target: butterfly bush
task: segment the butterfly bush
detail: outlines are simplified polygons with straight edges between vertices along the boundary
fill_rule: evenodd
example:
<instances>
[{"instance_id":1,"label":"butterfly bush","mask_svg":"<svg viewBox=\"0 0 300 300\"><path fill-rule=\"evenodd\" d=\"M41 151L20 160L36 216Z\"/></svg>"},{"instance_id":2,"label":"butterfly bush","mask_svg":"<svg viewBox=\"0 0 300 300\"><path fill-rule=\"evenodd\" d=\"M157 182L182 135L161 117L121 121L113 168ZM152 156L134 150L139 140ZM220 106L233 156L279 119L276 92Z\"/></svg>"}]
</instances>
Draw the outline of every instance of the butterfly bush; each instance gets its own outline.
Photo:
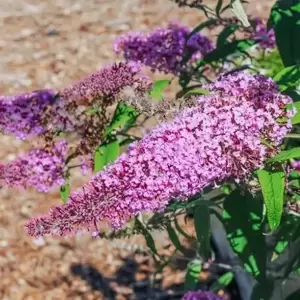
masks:
<instances>
[{"instance_id":1,"label":"butterfly bush","mask_svg":"<svg viewBox=\"0 0 300 300\"><path fill-rule=\"evenodd\" d=\"M0 165L0 183L13 187L26 187L34 186L39 192L47 192L50 188L63 185L65 183L64 176L64 163L67 152L67 145L66 141L60 141L54 145L52 149L35 149L30 151L26 154L9 163Z\"/></svg>"},{"instance_id":2,"label":"butterfly bush","mask_svg":"<svg viewBox=\"0 0 300 300\"><path fill-rule=\"evenodd\" d=\"M45 130L44 123L44 117L43 113L49 104L54 101L56 93L52 90L47 89L26 93L16 96L0 96L0 130L5 134L12 134L21 139L31 138L33 136L42 134Z\"/></svg>"},{"instance_id":3,"label":"butterfly bush","mask_svg":"<svg viewBox=\"0 0 300 300\"><path fill-rule=\"evenodd\" d=\"M292 102L290 98L279 93L274 82L261 76L251 76L243 73L242 75L224 77L211 86L212 94L198 97L196 107L183 109L174 120L160 124L141 140L130 145L127 152L123 153L114 163L107 166L80 189L72 193L66 205L57 206L50 210L49 214L33 219L26 224L26 230L32 236L55 235L61 236L74 234L79 231L92 230L98 231L97 223L103 220L107 220L114 229L119 229L132 217L139 215L142 211L151 212L162 211L172 199L185 200L202 190L203 188L230 178L238 180L247 178L253 170L262 167L265 159L277 153L285 134L291 127L290 123L278 125L275 119L289 116L284 105ZM269 148L263 143L262 138L274 147Z\"/></svg>"},{"instance_id":4,"label":"butterfly bush","mask_svg":"<svg viewBox=\"0 0 300 300\"><path fill-rule=\"evenodd\" d=\"M153 72L157 71L167 73L179 74L182 67L180 63L183 57L186 43L186 49L188 52L193 54L190 62L196 61L204 55L212 50L212 43L208 38L198 33L195 34L185 42L192 29L178 23L172 22L165 28L156 28L149 33L135 32L128 33L117 38L114 44L114 49L117 54L123 53L125 60L128 61L140 62L147 66L151 67Z\"/></svg>"},{"instance_id":5,"label":"butterfly bush","mask_svg":"<svg viewBox=\"0 0 300 300\"><path fill-rule=\"evenodd\" d=\"M221 300L221 298L211 292L207 291L188 291L182 298L182 300Z\"/></svg>"},{"instance_id":6,"label":"butterfly bush","mask_svg":"<svg viewBox=\"0 0 300 300\"><path fill-rule=\"evenodd\" d=\"M252 35L252 37L253 39L258 41L261 48L266 49L274 48L276 45L275 37L275 33L273 29L268 30L268 29L264 24L262 20L263 19L257 18L255 20L255 24L254 31Z\"/></svg>"}]
</instances>

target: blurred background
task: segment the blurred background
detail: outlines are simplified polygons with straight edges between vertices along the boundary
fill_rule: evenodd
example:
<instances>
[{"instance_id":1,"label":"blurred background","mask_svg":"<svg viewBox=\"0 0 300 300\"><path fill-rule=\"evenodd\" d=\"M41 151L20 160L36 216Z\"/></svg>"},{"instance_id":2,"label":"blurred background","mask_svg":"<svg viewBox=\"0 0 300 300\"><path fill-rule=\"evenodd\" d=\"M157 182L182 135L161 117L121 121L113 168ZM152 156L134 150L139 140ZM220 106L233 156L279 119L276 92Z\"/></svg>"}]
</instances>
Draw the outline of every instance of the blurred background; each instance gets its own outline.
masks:
<instances>
[{"instance_id":1,"label":"blurred background","mask_svg":"<svg viewBox=\"0 0 300 300\"><path fill-rule=\"evenodd\" d=\"M187 8L178 8L176 4L168 0L0 0L0 93L10 95L45 88L59 89L108 64L121 59L116 57L113 51L112 44L117 36L128 31L145 30L164 25L173 20L178 20L193 27L205 19L201 12ZM23 232L23 224L29 218L46 212L52 206L61 201L58 190L48 194L41 194L32 190L24 191L3 187L0 191L0 300L71 299L75 300L112 299L179 299L176 293L183 281L184 275L179 266L165 268L160 288L151 292L151 297L147 296L150 274L154 271L152 262L149 256L134 253L135 248L143 246L143 237L134 237L129 240L115 241L95 240L88 235L71 239L32 239ZM0 160L5 161L14 159L18 154L30 148L30 143L20 141L8 136L0 136ZM274 1L252 1L246 8L248 14L266 18ZM80 186L89 179L81 176L78 171L78 176L73 179L72 188ZM163 248L168 241L163 233L156 233L155 241ZM216 0L203 0L215 6ZM163 74L155 78L164 78Z\"/></svg>"}]
</instances>

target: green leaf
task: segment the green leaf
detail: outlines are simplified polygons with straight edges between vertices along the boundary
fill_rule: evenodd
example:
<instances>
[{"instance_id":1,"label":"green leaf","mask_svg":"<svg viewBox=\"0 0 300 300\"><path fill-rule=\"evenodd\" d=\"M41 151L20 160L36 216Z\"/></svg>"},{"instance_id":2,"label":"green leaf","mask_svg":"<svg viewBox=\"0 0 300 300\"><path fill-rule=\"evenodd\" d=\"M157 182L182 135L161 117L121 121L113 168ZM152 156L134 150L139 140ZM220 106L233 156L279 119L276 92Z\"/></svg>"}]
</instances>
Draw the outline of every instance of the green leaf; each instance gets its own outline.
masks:
<instances>
[{"instance_id":1,"label":"green leaf","mask_svg":"<svg viewBox=\"0 0 300 300\"><path fill-rule=\"evenodd\" d=\"M126 128L131 126L136 120L138 115L136 111L133 107L126 105L122 103L119 103L116 109L110 125L107 126L104 136L107 137L111 134L113 130L120 127L124 127Z\"/></svg>"},{"instance_id":2,"label":"green leaf","mask_svg":"<svg viewBox=\"0 0 300 300\"><path fill-rule=\"evenodd\" d=\"M149 91L151 97L156 100L162 100L163 98L163 93L164 89L170 85L171 81L169 80L159 80L154 82L153 87L150 92Z\"/></svg>"},{"instance_id":3,"label":"green leaf","mask_svg":"<svg viewBox=\"0 0 300 300\"><path fill-rule=\"evenodd\" d=\"M236 24L230 24L224 28L222 32L218 35L217 42L217 48L219 48L223 46L223 45L227 43L227 41L228 37L236 31L240 26Z\"/></svg>"},{"instance_id":4,"label":"green leaf","mask_svg":"<svg viewBox=\"0 0 300 300\"><path fill-rule=\"evenodd\" d=\"M286 105L287 110L294 108L296 109L296 113L292 119L291 120L292 125L296 125L296 124L300 123L300 102L294 102L291 104ZM281 122L285 123L289 120L288 119L287 117L285 117L277 119L277 122L281 123ZM293 96L289 93L284 93L287 94L293 98ZM300 98L300 95L299 96Z\"/></svg>"},{"instance_id":5,"label":"green leaf","mask_svg":"<svg viewBox=\"0 0 300 300\"><path fill-rule=\"evenodd\" d=\"M284 0L275 2L277 3L272 7L271 14L269 20L269 27L274 28L275 32L276 43L280 53L283 62L286 67L296 65L300 63L300 38L299 40L300 32L300 2L298 1Z\"/></svg>"},{"instance_id":6,"label":"green leaf","mask_svg":"<svg viewBox=\"0 0 300 300\"><path fill-rule=\"evenodd\" d=\"M168 224L167 226L167 230L169 237L171 240L173 244L177 250L184 254L185 252L185 248L181 245L180 241L176 232L172 227L171 224Z\"/></svg>"},{"instance_id":7,"label":"green leaf","mask_svg":"<svg viewBox=\"0 0 300 300\"><path fill-rule=\"evenodd\" d=\"M209 207L207 203L203 201L202 204L198 205L195 210L194 217L194 224L198 242L200 245L199 251L200 256L204 258L206 260L209 258L210 254L210 237L211 233L210 222L210 211Z\"/></svg>"},{"instance_id":8,"label":"green leaf","mask_svg":"<svg viewBox=\"0 0 300 300\"><path fill-rule=\"evenodd\" d=\"M142 232L143 236L144 236L147 246L152 253L154 255L160 256L159 255L156 249L155 242L151 234L150 233L141 222L138 218L135 218L135 221L138 226Z\"/></svg>"},{"instance_id":9,"label":"green leaf","mask_svg":"<svg viewBox=\"0 0 300 300\"><path fill-rule=\"evenodd\" d=\"M220 12L222 8L223 2L223 0L218 0L215 10L217 17L220 17Z\"/></svg>"},{"instance_id":10,"label":"green leaf","mask_svg":"<svg viewBox=\"0 0 300 300\"><path fill-rule=\"evenodd\" d=\"M271 171L263 169L257 172L259 181L261 185L265 204L266 206L266 210L268 221L271 231L273 231L279 226L283 210L283 203L285 184L285 176L283 171Z\"/></svg>"},{"instance_id":11,"label":"green leaf","mask_svg":"<svg viewBox=\"0 0 300 300\"><path fill-rule=\"evenodd\" d=\"M276 233L276 240L277 242L274 248L272 258L271 256L271 261L275 261L279 256L280 259L280 255L286 251L289 251L288 247L289 243L293 241L294 239L298 237L297 231L299 231L300 220L298 217L291 215L283 215L281 224L277 232Z\"/></svg>"},{"instance_id":12,"label":"green leaf","mask_svg":"<svg viewBox=\"0 0 300 300\"><path fill-rule=\"evenodd\" d=\"M94 156L94 172L98 172L104 168L104 166L113 161L119 156L120 152L120 147L119 142L116 140L104 145L102 145L96 149Z\"/></svg>"},{"instance_id":13,"label":"green leaf","mask_svg":"<svg viewBox=\"0 0 300 300\"><path fill-rule=\"evenodd\" d=\"M289 149L291 150L282 151L278 154L270 159L268 160L271 162L284 162L290 160L288 159L300 158L300 147L295 147L297 148Z\"/></svg>"},{"instance_id":14,"label":"green leaf","mask_svg":"<svg viewBox=\"0 0 300 300\"><path fill-rule=\"evenodd\" d=\"M237 189L225 198L223 205L223 223L227 233L227 237L234 251L239 257L243 263L247 271L257 278L261 278L264 276L266 267L266 254L263 250L265 246L265 238L262 231L261 224L262 223L263 203L262 199L257 197L254 198L249 192L244 192L238 189Z\"/></svg>"},{"instance_id":15,"label":"green leaf","mask_svg":"<svg viewBox=\"0 0 300 300\"><path fill-rule=\"evenodd\" d=\"M218 279L210 288L211 291L215 293L222 289L223 289L229 285L232 281L234 277L234 276L233 272L228 272L219 277Z\"/></svg>"},{"instance_id":16,"label":"green leaf","mask_svg":"<svg viewBox=\"0 0 300 300\"><path fill-rule=\"evenodd\" d=\"M296 102L300 102L300 95L298 91L296 89L293 88L289 89L288 89L283 93L289 96L290 96L293 100L296 105Z\"/></svg>"},{"instance_id":17,"label":"green leaf","mask_svg":"<svg viewBox=\"0 0 300 300\"><path fill-rule=\"evenodd\" d=\"M195 33L199 32L206 27L209 27L217 24L218 23L218 19L210 19L206 21L201 23L193 29L187 37L186 40L187 42Z\"/></svg>"},{"instance_id":18,"label":"green leaf","mask_svg":"<svg viewBox=\"0 0 300 300\"><path fill-rule=\"evenodd\" d=\"M228 56L238 52L243 53L250 47L256 44L256 41L249 39L245 39L243 40L236 40L226 44L219 48L217 48L205 55L202 59L197 62L197 66L196 69L198 69L206 64L210 64L213 62L228 58L226 57Z\"/></svg>"},{"instance_id":19,"label":"green leaf","mask_svg":"<svg viewBox=\"0 0 300 300\"><path fill-rule=\"evenodd\" d=\"M292 124L294 125L300 123L300 102L294 102L293 105L296 109L297 111L295 115L292 119Z\"/></svg>"},{"instance_id":20,"label":"green leaf","mask_svg":"<svg viewBox=\"0 0 300 300\"><path fill-rule=\"evenodd\" d=\"M279 86L281 92L283 92L292 87L297 87L300 83L300 66L290 66L285 68L278 73L276 75L273 79Z\"/></svg>"},{"instance_id":21,"label":"green leaf","mask_svg":"<svg viewBox=\"0 0 300 300\"><path fill-rule=\"evenodd\" d=\"M193 239L193 237L188 235L180 226L176 218L175 218L174 222L176 230L185 238L188 239Z\"/></svg>"},{"instance_id":22,"label":"green leaf","mask_svg":"<svg viewBox=\"0 0 300 300\"><path fill-rule=\"evenodd\" d=\"M68 179L65 184L66 185L61 186L60 189L60 194L61 198L64 203L68 200L70 192L70 184Z\"/></svg>"},{"instance_id":23,"label":"green leaf","mask_svg":"<svg viewBox=\"0 0 300 300\"><path fill-rule=\"evenodd\" d=\"M242 22L243 26L248 27L250 26L246 12L245 12L240 0L232 0L231 5L232 7L232 11L241 22Z\"/></svg>"},{"instance_id":24,"label":"green leaf","mask_svg":"<svg viewBox=\"0 0 300 300\"><path fill-rule=\"evenodd\" d=\"M202 264L200 260L193 260L188 264L187 269L186 276L185 274L184 289L185 291L194 290L196 287L199 280L199 276L201 272L202 268Z\"/></svg>"},{"instance_id":25,"label":"green leaf","mask_svg":"<svg viewBox=\"0 0 300 300\"><path fill-rule=\"evenodd\" d=\"M204 89L194 89L192 90L191 90L184 94L185 96L188 95L205 95L209 94L209 91Z\"/></svg>"}]
</instances>

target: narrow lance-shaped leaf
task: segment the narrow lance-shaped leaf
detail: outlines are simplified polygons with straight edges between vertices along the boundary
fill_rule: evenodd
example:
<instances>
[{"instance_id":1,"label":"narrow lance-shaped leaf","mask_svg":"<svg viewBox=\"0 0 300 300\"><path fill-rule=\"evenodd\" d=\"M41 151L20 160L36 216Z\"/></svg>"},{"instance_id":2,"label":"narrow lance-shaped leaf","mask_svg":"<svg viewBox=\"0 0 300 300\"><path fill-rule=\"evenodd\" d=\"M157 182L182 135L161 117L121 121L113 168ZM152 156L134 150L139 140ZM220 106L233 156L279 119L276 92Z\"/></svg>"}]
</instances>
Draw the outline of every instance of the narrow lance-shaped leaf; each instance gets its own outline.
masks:
<instances>
[{"instance_id":1,"label":"narrow lance-shaped leaf","mask_svg":"<svg viewBox=\"0 0 300 300\"><path fill-rule=\"evenodd\" d=\"M197 206L195 210L194 217L194 224L197 237L197 239L200 245L199 253L206 261L209 257L210 253L210 236L211 234L210 229L211 231L210 224L210 210L208 204L203 202L202 204Z\"/></svg>"},{"instance_id":2,"label":"narrow lance-shaped leaf","mask_svg":"<svg viewBox=\"0 0 300 300\"><path fill-rule=\"evenodd\" d=\"M154 239L153 238L149 231L148 231L138 218L136 218L135 221L140 229L141 230L146 242L147 246L154 256L154 257L157 256L159 257L159 255L156 248Z\"/></svg>"},{"instance_id":3,"label":"narrow lance-shaped leaf","mask_svg":"<svg viewBox=\"0 0 300 300\"><path fill-rule=\"evenodd\" d=\"M223 2L223 0L218 0L217 4L216 5L215 12L216 10L216 14L219 18L220 16L220 12L222 8Z\"/></svg>"},{"instance_id":4,"label":"narrow lance-shaped leaf","mask_svg":"<svg viewBox=\"0 0 300 300\"><path fill-rule=\"evenodd\" d=\"M271 231L273 231L279 226L282 214L283 208L283 203L285 184L285 177L283 171L271 171L263 169L258 171L258 176L262 189L264 200L266 206L266 210L268 221Z\"/></svg>"},{"instance_id":5,"label":"narrow lance-shaped leaf","mask_svg":"<svg viewBox=\"0 0 300 300\"><path fill-rule=\"evenodd\" d=\"M218 35L217 42L217 48L219 48L225 44L226 44L228 37L236 31L240 26L236 24L230 24L224 28L222 32Z\"/></svg>"},{"instance_id":6,"label":"narrow lance-shaped leaf","mask_svg":"<svg viewBox=\"0 0 300 300\"><path fill-rule=\"evenodd\" d=\"M283 62L286 67L296 65L300 63L300 38L299 40L300 32L300 1L282 0L276 2L276 4L272 7L271 14L269 19L268 26L274 28L275 32L276 42L278 48Z\"/></svg>"},{"instance_id":7,"label":"narrow lance-shaped leaf","mask_svg":"<svg viewBox=\"0 0 300 300\"><path fill-rule=\"evenodd\" d=\"M167 230L169 237L171 240L173 244L177 250L184 254L184 250L185 250L180 241L176 232L171 225L172 224L168 224L167 226Z\"/></svg>"},{"instance_id":8,"label":"narrow lance-shaped leaf","mask_svg":"<svg viewBox=\"0 0 300 300\"><path fill-rule=\"evenodd\" d=\"M190 37L194 35L195 33L199 32L206 27L213 26L211 25L216 25L218 21L217 19L210 19L206 21L201 23L192 30L187 37L186 41L187 40L188 41Z\"/></svg>"},{"instance_id":9,"label":"narrow lance-shaped leaf","mask_svg":"<svg viewBox=\"0 0 300 300\"><path fill-rule=\"evenodd\" d=\"M289 160L290 159L300 158L300 147L295 147L297 148L289 149L291 150L282 151L278 154L270 159L269 158L269 162L284 162Z\"/></svg>"},{"instance_id":10,"label":"narrow lance-shaped leaf","mask_svg":"<svg viewBox=\"0 0 300 300\"><path fill-rule=\"evenodd\" d=\"M188 239L193 239L193 237L188 235L180 226L176 218L174 222L176 230L185 238Z\"/></svg>"},{"instance_id":11,"label":"narrow lance-shaped leaf","mask_svg":"<svg viewBox=\"0 0 300 300\"><path fill-rule=\"evenodd\" d=\"M206 64L211 64L211 63L222 59L226 59L226 57L233 54L238 52L243 53L250 47L256 44L256 41L249 39L246 39L242 40L236 40L232 42L226 44L221 47L214 50L205 55L202 59L197 62L196 70L197 70Z\"/></svg>"},{"instance_id":12,"label":"narrow lance-shaped leaf","mask_svg":"<svg viewBox=\"0 0 300 300\"><path fill-rule=\"evenodd\" d=\"M245 12L241 2L240 0L232 0L232 4L231 2L232 7L232 11L236 16L242 23L245 27L249 27L250 25L246 12Z\"/></svg>"},{"instance_id":13,"label":"narrow lance-shaped leaf","mask_svg":"<svg viewBox=\"0 0 300 300\"><path fill-rule=\"evenodd\" d=\"M285 68L278 73L277 73L273 79L279 86L281 92L283 92L290 88L294 88L298 86L299 86L300 80L300 66L291 66Z\"/></svg>"},{"instance_id":14,"label":"narrow lance-shaped leaf","mask_svg":"<svg viewBox=\"0 0 300 300\"><path fill-rule=\"evenodd\" d=\"M209 91L204 89L191 89L193 90L189 90L185 95L185 96L190 95L205 95L209 94Z\"/></svg>"}]
</instances>

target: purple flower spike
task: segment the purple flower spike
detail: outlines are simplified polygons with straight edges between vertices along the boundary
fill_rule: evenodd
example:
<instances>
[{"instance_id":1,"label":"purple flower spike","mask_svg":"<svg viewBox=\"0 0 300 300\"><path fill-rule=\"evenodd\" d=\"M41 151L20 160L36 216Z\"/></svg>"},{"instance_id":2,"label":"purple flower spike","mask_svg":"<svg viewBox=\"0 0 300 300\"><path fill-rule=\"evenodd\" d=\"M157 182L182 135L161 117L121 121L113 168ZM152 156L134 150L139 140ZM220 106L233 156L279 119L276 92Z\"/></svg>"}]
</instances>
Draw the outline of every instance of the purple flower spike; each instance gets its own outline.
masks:
<instances>
[{"instance_id":1,"label":"purple flower spike","mask_svg":"<svg viewBox=\"0 0 300 300\"><path fill-rule=\"evenodd\" d=\"M59 94L60 96L60 101L52 109L52 115L54 116L52 122L56 127L65 131L75 131L80 133L82 129L86 127L88 117L85 112L87 107L93 107L93 105L100 108L100 110L105 111L107 107L115 103L119 100L121 91L128 87L132 88L138 94L142 94L151 89L152 85L152 80L147 76L141 72L141 66L139 63L131 62L126 64L121 63L110 65L85 77L79 81L62 90Z\"/></svg>"},{"instance_id":2,"label":"purple flower spike","mask_svg":"<svg viewBox=\"0 0 300 300\"><path fill-rule=\"evenodd\" d=\"M126 87L131 87L141 92L145 92L151 88L152 82L146 75L141 73L141 65L135 62L131 62L126 64L122 63L110 65L85 77L76 83L65 89L60 92L60 95L63 100L68 101L76 102L79 104L87 104L98 100L103 101L116 100L122 90Z\"/></svg>"},{"instance_id":3,"label":"purple flower spike","mask_svg":"<svg viewBox=\"0 0 300 300\"><path fill-rule=\"evenodd\" d=\"M45 130L43 122L43 113L47 105L49 105L54 99L56 93L52 90L46 89L23 94L16 96L0 96L0 130L5 134L12 134L21 139L25 139L37 135L42 134Z\"/></svg>"},{"instance_id":4,"label":"purple flower spike","mask_svg":"<svg viewBox=\"0 0 300 300\"><path fill-rule=\"evenodd\" d=\"M114 43L114 49L117 54L123 52L124 58L128 61L140 62L147 66L151 67L153 72L157 71L167 73L172 73L176 75L180 72L181 68L180 63L184 54L186 39L191 31L191 29L181 24L173 22L169 24L167 28L157 28L148 33L134 32L120 36ZM187 42L187 48L193 55L189 63L196 61L204 55L212 50L212 43L208 38L196 32Z\"/></svg>"},{"instance_id":5,"label":"purple flower spike","mask_svg":"<svg viewBox=\"0 0 300 300\"><path fill-rule=\"evenodd\" d=\"M47 151L43 149L36 149L32 150L25 155L16 159L16 160L0 166L0 182L12 187L19 187L21 186L26 188L33 185L39 192L47 192L50 188L63 185L65 182L63 175L65 157L67 153L67 142L62 141L54 145L52 149Z\"/></svg>"},{"instance_id":6,"label":"purple flower spike","mask_svg":"<svg viewBox=\"0 0 300 300\"><path fill-rule=\"evenodd\" d=\"M106 219L114 229L121 228L128 220L144 211L149 212L155 212L162 211L172 199L185 200L199 192L206 187L230 178L237 179L245 179L256 169L262 167L265 160L279 151L276 147L283 139L285 135L291 128L290 124L277 124L276 118L287 117L286 104L292 102L289 97L280 94L272 81L263 77L243 74L237 78L224 76L211 87L215 92L210 95L197 97L197 106L183 110L173 121L159 125L141 140L130 145L127 152L122 154L114 163L109 165L95 176L81 189L72 193L66 205L54 207L47 215L31 220L26 226L27 232L32 236L55 235L70 235L83 230L97 230L97 223ZM274 146L270 149L263 143L262 139Z\"/></svg>"},{"instance_id":7,"label":"purple flower spike","mask_svg":"<svg viewBox=\"0 0 300 300\"><path fill-rule=\"evenodd\" d=\"M211 292L207 291L203 291L199 290L200 291L190 291L188 292L183 296L182 300L221 300L221 298L220 297L216 295Z\"/></svg>"}]
</instances>

